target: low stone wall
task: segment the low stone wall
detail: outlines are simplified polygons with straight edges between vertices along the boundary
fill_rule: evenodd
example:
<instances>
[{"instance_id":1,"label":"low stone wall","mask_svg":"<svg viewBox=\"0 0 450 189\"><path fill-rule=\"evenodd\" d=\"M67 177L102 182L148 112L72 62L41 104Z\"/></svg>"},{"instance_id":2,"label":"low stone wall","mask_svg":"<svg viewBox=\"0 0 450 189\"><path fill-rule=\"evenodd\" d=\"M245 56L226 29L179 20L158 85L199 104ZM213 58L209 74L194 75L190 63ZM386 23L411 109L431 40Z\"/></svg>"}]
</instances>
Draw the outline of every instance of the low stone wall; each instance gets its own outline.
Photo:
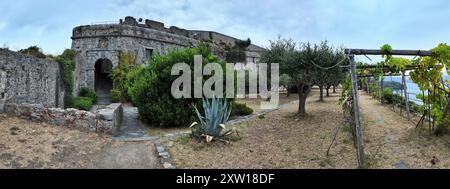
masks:
<instances>
[{"instance_id":1,"label":"low stone wall","mask_svg":"<svg viewBox=\"0 0 450 189\"><path fill-rule=\"evenodd\" d=\"M120 124L122 116L122 108L121 104L113 104L102 110L98 111L95 113L73 109L47 108L41 105L29 104L5 104L5 113L35 122L43 122L52 125L79 129L79 130L95 132L107 134L113 134Z\"/></svg>"},{"instance_id":2,"label":"low stone wall","mask_svg":"<svg viewBox=\"0 0 450 189\"><path fill-rule=\"evenodd\" d=\"M112 122L112 127L111 134L114 135L120 134L119 133L119 131L123 117L123 108L121 103L116 103L108 106L104 109L99 110L96 114L98 119L109 122Z\"/></svg>"}]
</instances>

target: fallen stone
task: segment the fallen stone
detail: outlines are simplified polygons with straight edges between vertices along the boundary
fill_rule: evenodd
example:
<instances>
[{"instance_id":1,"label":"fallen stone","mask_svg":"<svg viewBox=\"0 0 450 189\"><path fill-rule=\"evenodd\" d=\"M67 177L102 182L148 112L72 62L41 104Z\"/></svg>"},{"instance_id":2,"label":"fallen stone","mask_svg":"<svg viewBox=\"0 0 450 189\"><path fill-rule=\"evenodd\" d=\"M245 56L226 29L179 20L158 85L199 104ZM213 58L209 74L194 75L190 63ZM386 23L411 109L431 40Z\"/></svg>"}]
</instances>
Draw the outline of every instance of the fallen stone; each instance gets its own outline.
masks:
<instances>
[{"instance_id":1,"label":"fallen stone","mask_svg":"<svg viewBox=\"0 0 450 189\"><path fill-rule=\"evenodd\" d=\"M156 145L158 153L161 153L165 151L163 146L159 145Z\"/></svg>"},{"instance_id":2,"label":"fallen stone","mask_svg":"<svg viewBox=\"0 0 450 189\"><path fill-rule=\"evenodd\" d=\"M167 162L166 161L163 165L163 166L165 169L169 169L172 168L172 164Z\"/></svg>"},{"instance_id":3,"label":"fallen stone","mask_svg":"<svg viewBox=\"0 0 450 189\"><path fill-rule=\"evenodd\" d=\"M400 162L400 163L395 164L394 167L396 169L409 169L409 168L404 162Z\"/></svg>"},{"instance_id":4,"label":"fallen stone","mask_svg":"<svg viewBox=\"0 0 450 189\"><path fill-rule=\"evenodd\" d=\"M169 156L168 152L162 152L158 154L160 155L158 156L167 157Z\"/></svg>"}]
</instances>

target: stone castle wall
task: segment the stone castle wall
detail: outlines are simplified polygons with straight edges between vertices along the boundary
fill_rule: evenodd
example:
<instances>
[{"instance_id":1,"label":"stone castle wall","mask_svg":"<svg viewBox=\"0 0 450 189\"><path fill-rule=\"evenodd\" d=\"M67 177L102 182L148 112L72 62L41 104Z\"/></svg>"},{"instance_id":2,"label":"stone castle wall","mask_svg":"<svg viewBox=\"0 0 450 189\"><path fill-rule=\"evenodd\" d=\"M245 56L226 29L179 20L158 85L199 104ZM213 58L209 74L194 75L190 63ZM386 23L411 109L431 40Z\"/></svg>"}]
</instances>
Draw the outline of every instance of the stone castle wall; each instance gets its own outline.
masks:
<instances>
[{"instance_id":1,"label":"stone castle wall","mask_svg":"<svg viewBox=\"0 0 450 189\"><path fill-rule=\"evenodd\" d=\"M0 112L2 112L6 103L14 103L19 104L24 103L37 104L41 104L46 107L64 107L64 88L60 76L60 71L58 63L25 55L5 49L0 49Z\"/></svg>"},{"instance_id":2,"label":"stone castle wall","mask_svg":"<svg viewBox=\"0 0 450 189\"><path fill-rule=\"evenodd\" d=\"M112 25L103 25L81 26L74 29L73 36L72 49L77 51L75 77L75 95L78 91L78 89L84 86L94 89L95 83L95 63L100 59L107 59L112 62L113 68L117 66L119 62L119 51L134 52L137 56L137 62L141 64L147 64L149 59L148 51L154 53L165 54L171 49L189 47L196 45L199 42L190 38L149 28L138 27L130 25L118 24Z\"/></svg>"},{"instance_id":3,"label":"stone castle wall","mask_svg":"<svg viewBox=\"0 0 450 189\"><path fill-rule=\"evenodd\" d=\"M215 32L187 30L173 26L166 28L163 23L150 20L141 20L139 21L132 17L127 17L116 24L106 24L79 26L73 29L72 42L72 49L77 52L76 60L77 64L75 72L75 84L74 95L76 95L81 87L85 86L94 89L95 87L95 64L100 59L107 59L111 61L113 68L117 66L119 61L119 51L134 52L137 56L138 63L143 64L149 63L149 52L154 53L165 54L172 49L197 46L202 41L212 38L214 44L218 44L222 41L232 46L237 39ZM248 49L247 56L247 62L259 61L260 54L264 49L255 45L251 45ZM219 57L224 58L223 49L217 46L213 46L213 50Z\"/></svg>"}]
</instances>

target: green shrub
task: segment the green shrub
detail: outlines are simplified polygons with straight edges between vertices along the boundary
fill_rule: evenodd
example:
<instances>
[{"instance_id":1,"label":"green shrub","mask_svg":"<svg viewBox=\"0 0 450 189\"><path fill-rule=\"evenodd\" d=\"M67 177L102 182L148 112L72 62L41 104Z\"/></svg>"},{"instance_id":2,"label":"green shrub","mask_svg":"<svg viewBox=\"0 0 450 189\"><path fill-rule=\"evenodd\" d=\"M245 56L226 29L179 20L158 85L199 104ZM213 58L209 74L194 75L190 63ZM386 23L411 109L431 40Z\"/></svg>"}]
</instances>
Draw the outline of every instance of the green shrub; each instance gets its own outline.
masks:
<instances>
[{"instance_id":1,"label":"green shrub","mask_svg":"<svg viewBox=\"0 0 450 189\"><path fill-rule=\"evenodd\" d=\"M111 76L114 86L111 92L111 100L114 102L125 102L130 100L130 98L127 91L128 87L127 77L128 73L136 68L138 64L136 62L136 57L135 53L129 52L131 53L120 52L119 55L119 63L117 67L112 71Z\"/></svg>"},{"instance_id":2,"label":"green shrub","mask_svg":"<svg viewBox=\"0 0 450 189\"><path fill-rule=\"evenodd\" d=\"M127 91L132 103L138 108L141 120L151 125L163 127L186 126L197 118L191 104L201 107L202 100L193 98L185 99L175 99L171 93L171 84L179 77L171 74L172 66L178 63L183 62L189 65L193 71L194 63L194 55L203 55L203 65L213 62L221 63L224 69L225 64L220 62L218 58L210 54L210 49L201 47L197 48L189 48L173 50L164 56L158 55L153 56L150 65L145 67L138 67L130 71L127 76ZM204 81L210 77L205 77ZM192 85L194 87L193 80L192 79ZM192 72L192 78L194 73Z\"/></svg>"},{"instance_id":3,"label":"green shrub","mask_svg":"<svg viewBox=\"0 0 450 189\"><path fill-rule=\"evenodd\" d=\"M74 73L76 63L74 59L75 59L76 52L70 49L66 49L62 54L56 57L55 56L55 61L59 64L61 72L61 78L62 78L65 90L65 94L66 94L64 98L65 107L68 108L72 107L74 99L72 95L73 90L74 86L73 71Z\"/></svg>"},{"instance_id":4,"label":"green shrub","mask_svg":"<svg viewBox=\"0 0 450 189\"><path fill-rule=\"evenodd\" d=\"M391 104L394 102L394 98L392 93L392 89L388 88L385 88L382 94L382 98L384 102L384 103Z\"/></svg>"},{"instance_id":5,"label":"green shrub","mask_svg":"<svg viewBox=\"0 0 450 189\"><path fill-rule=\"evenodd\" d=\"M17 52L28 55L35 57L44 59L47 58L47 54L46 56L42 51L42 49L37 46L31 46L26 49L22 49Z\"/></svg>"},{"instance_id":6,"label":"green shrub","mask_svg":"<svg viewBox=\"0 0 450 189\"><path fill-rule=\"evenodd\" d=\"M77 97L75 98L74 98L72 106L76 109L88 111L90 110L93 104L92 99L87 97Z\"/></svg>"},{"instance_id":7,"label":"green shrub","mask_svg":"<svg viewBox=\"0 0 450 189\"><path fill-rule=\"evenodd\" d=\"M73 108L73 103L74 105L75 98L74 96L70 94L66 94L64 97L64 102L65 108Z\"/></svg>"},{"instance_id":8,"label":"green shrub","mask_svg":"<svg viewBox=\"0 0 450 189\"><path fill-rule=\"evenodd\" d=\"M96 92L91 89L87 88L88 87L84 87L80 89L79 96L82 97L86 97L91 99L93 103L96 103L97 101L98 96L97 96Z\"/></svg>"},{"instance_id":9,"label":"green shrub","mask_svg":"<svg viewBox=\"0 0 450 189\"><path fill-rule=\"evenodd\" d=\"M253 113L253 109L252 109L245 104L234 102L232 104L232 111L231 115L234 116L242 116L251 115Z\"/></svg>"},{"instance_id":10,"label":"green shrub","mask_svg":"<svg viewBox=\"0 0 450 189\"><path fill-rule=\"evenodd\" d=\"M123 94L122 91L121 91L117 89L112 89L110 92L110 98L113 103L117 103L122 101Z\"/></svg>"},{"instance_id":11,"label":"green shrub","mask_svg":"<svg viewBox=\"0 0 450 189\"><path fill-rule=\"evenodd\" d=\"M421 106L413 102L410 102L410 109L412 112L421 113L422 111L420 110L422 110Z\"/></svg>"}]
</instances>

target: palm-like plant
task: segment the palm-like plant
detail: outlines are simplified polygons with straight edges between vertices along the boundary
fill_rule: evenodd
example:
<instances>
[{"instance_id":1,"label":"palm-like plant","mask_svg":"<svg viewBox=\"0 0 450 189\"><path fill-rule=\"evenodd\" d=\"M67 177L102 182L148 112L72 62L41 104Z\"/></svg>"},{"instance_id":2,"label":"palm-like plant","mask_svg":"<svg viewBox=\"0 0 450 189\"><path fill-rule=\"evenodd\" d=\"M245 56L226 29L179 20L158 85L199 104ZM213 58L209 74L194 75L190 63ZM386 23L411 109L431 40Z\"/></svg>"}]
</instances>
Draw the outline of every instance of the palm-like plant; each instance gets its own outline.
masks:
<instances>
[{"instance_id":1,"label":"palm-like plant","mask_svg":"<svg viewBox=\"0 0 450 189\"><path fill-rule=\"evenodd\" d=\"M230 130L223 132L226 128L226 123L227 123L231 113L231 107L230 103L228 103L226 99L221 99L214 96L211 100L203 98L203 108L204 112L203 116L195 105L193 105L197 115L200 123L196 122L192 123L190 127L193 135L199 138L205 137L208 143L212 141L213 139L217 139L223 141L219 138L230 135L235 130Z\"/></svg>"}]
</instances>

